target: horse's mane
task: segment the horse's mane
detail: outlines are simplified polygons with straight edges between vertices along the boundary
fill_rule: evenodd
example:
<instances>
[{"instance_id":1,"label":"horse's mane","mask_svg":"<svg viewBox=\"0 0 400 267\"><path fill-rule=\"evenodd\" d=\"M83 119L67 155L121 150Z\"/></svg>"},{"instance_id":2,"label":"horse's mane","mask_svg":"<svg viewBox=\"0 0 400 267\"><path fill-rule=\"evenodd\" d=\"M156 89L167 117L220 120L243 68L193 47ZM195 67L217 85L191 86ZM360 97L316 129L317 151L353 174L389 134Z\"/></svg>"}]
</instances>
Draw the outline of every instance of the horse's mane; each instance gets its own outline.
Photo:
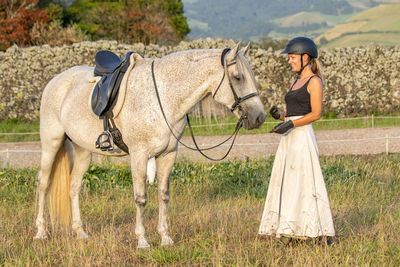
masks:
<instances>
[{"instance_id":1,"label":"horse's mane","mask_svg":"<svg viewBox=\"0 0 400 267\"><path fill-rule=\"evenodd\" d=\"M162 57L161 58L161 59L165 59L167 60L171 58L175 60L179 60L181 58L184 60L195 62L203 60L210 58L213 58L217 56L221 56L221 49L194 49L190 50L185 50L173 52Z\"/></svg>"}]
</instances>

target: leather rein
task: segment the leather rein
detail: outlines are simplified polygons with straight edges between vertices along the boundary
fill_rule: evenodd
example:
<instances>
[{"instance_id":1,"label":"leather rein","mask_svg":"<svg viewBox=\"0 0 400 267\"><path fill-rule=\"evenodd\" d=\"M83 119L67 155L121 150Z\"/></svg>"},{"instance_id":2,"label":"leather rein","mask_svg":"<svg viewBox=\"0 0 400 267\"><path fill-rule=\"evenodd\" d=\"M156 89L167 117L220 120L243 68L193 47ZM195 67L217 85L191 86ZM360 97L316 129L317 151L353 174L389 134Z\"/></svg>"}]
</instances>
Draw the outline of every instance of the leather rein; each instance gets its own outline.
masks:
<instances>
[{"instance_id":1,"label":"leather rein","mask_svg":"<svg viewBox=\"0 0 400 267\"><path fill-rule=\"evenodd\" d=\"M230 152L233 146L238 133L240 129L243 125L243 120L246 119L246 115L241 115L235 127L235 129L232 135L222 142L218 144L211 147L201 149L197 144L191 125L190 120L188 114L186 114L187 121L188 125L195 148L189 146L180 141L180 138L177 137L174 132L166 117L161 101L155 77L154 70L154 59L151 65L151 69L154 86L156 93L159 105L165 121L170 131L176 140L182 145L190 150L197 151L206 158L213 161L218 161L222 160L226 158ZM249 94L243 97L239 97L235 91L233 87L231 78L228 72L228 67L236 64L236 60L228 64L226 62L226 55L230 50L230 48L225 48L222 53L221 58L221 63L224 69L224 72L221 80L217 88L212 96L214 99L216 94L220 88L225 77L225 74L228 78L229 84L235 100L230 109L232 113L237 107L239 111L243 110L240 104L249 98L257 96L258 94L257 92ZM205 154L203 151L210 150L218 147L222 145L232 138L234 137L230 146L228 150L224 156L218 159L212 158Z\"/></svg>"}]
</instances>

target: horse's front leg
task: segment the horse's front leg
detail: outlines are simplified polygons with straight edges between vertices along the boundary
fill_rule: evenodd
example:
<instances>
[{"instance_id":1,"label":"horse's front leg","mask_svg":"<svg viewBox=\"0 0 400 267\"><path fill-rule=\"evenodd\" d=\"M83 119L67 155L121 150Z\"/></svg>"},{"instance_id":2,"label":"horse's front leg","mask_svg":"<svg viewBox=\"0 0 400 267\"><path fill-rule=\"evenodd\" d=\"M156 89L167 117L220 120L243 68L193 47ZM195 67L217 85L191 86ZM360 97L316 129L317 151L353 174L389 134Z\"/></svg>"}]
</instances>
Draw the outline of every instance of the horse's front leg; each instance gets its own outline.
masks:
<instances>
[{"instance_id":1,"label":"horse's front leg","mask_svg":"<svg viewBox=\"0 0 400 267\"><path fill-rule=\"evenodd\" d=\"M161 244L162 246L169 245L173 245L173 241L168 234L168 227L167 216L169 197L169 182L170 174L172 170L175 160L177 152L173 151L165 155L159 156L156 161L157 167L158 190L159 212L159 216L158 231L162 239Z\"/></svg>"},{"instance_id":2,"label":"horse's front leg","mask_svg":"<svg viewBox=\"0 0 400 267\"><path fill-rule=\"evenodd\" d=\"M134 153L130 153L131 168L134 190L134 195L136 207L136 216L135 233L138 239L138 248L149 248L150 246L146 239L145 234L145 229L143 221L144 215L144 209L147 202L146 185L146 176L148 156L143 153L136 153L132 152Z\"/></svg>"}]
</instances>

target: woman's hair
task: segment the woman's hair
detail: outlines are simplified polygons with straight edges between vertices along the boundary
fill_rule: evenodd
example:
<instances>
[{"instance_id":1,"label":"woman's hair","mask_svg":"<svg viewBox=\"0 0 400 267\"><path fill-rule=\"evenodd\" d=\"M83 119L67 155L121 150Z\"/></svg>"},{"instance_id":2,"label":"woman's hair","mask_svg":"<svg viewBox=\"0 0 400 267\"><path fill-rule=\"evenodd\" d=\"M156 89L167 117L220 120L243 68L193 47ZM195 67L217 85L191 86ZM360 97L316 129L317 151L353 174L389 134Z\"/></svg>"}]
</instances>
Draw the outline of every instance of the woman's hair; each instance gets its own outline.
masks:
<instances>
[{"instance_id":1,"label":"woman's hair","mask_svg":"<svg viewBox=\"0 0 400 267\"><path fill-rule=\"evenodd\" d=\"M323 77L321 71L320 63L319 63L318 59L314 58L312 59L311 60L312 65L311 68L312 72L315 74L323 81Z\"/></svg>"}]
</instances>

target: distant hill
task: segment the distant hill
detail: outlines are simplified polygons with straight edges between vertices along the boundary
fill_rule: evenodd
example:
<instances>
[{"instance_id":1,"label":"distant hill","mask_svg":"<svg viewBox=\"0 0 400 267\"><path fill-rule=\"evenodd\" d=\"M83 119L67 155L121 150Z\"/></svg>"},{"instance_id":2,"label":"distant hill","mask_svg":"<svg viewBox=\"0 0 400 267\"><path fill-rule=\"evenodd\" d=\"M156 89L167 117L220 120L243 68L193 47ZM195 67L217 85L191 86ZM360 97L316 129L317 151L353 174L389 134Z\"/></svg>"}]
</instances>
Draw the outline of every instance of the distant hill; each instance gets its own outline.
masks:
<instances>
[{"instance_id":1,"label":"distant hill","mask_svg":"<svg viewBox=\"0 0 400 267\"><path fill-rule=\"evenodd\" d=\"M339 24L343 23L353 16L367 9L377 6L383 1L377 0L263 0L183 0L185 15L188 19L191 30L189 37L194 38L216 37L237 39L254 40L258 39L262 36L270 36L276 38L286 38L302 34L312 37L316 37ZM384 1L386 2L395 2L400 3L400 0Z\"/></svg>"},{"instance_id":2,"label":"distant hill","mask_svg":"<svg viewBox=\"0 0 400 267\"><path fill-rule=\"evenodd\" d=\"M315 39L318 42L323 46L328 48L348 46L353 46L372 43L375 43L388 46L400 44L400 3L391 3L387 4L383 4L367 10L351 18L344 23L337 26L329 30Z\"/></svg>"}]
</instances>

